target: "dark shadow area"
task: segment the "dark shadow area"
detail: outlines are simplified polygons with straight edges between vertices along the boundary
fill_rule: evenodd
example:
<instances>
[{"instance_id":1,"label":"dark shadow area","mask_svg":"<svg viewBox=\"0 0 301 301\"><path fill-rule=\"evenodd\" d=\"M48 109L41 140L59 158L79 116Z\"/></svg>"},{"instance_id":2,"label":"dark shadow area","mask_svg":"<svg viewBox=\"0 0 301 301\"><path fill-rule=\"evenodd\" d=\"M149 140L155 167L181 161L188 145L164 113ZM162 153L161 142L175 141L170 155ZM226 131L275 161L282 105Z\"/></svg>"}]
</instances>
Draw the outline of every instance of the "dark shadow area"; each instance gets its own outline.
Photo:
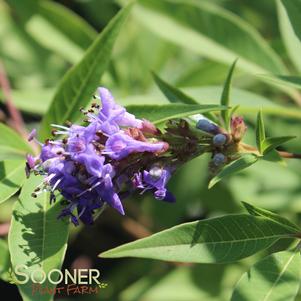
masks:
<instances>
[{"instance_id":1,"label":"dark shadow area","mask_svg":"<svg viewBox=\"0 0 301 301\"><path fill-rule=\"evenodd\" d=\"M6 175L5 167L4 166L4 162L2 161L0 161L0 175L1 183L8 186L13 187L18 187L20 186L16 184L10 180L5 177Z\"/></svg>"}]
</instances>

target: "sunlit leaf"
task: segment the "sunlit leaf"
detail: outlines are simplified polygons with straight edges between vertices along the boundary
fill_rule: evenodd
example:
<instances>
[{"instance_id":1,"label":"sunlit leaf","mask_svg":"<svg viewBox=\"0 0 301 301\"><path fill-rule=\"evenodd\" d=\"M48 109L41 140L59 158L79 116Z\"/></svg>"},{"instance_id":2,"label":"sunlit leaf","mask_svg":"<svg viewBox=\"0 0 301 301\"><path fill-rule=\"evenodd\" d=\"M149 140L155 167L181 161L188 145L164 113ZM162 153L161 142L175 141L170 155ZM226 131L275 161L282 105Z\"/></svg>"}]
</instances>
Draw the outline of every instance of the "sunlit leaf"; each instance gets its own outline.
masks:
<instances>
[{"instance_id":1,"label":"sunlit leaf","mask_svg":"<svg viewBox=\"0 0 301 301\"><path fill-rule=\"evenodd\" d=\"M41 176L31 176L26 182L21 191L20 200L16 202L13 211L11 225L8 239L13 271L15 272L15 268L21 265L28 267L20 270L27 275L37 269L42 269L46 274L53 269L60 269L64 258L67 246L68 230L68 222L56 219L62 207L59 202L51 205L49 199L49 193L40 194L36 199L31 196L33 191L42 180ZM27 283L18 285L19 290L24 300L37 301L42 299L40 294L32 294L32 282L30 279ZM46 280L43 285L53 289L55 285ZM48 294L43 296L43 301L52 300L53 296ZM51 276L54 281L58 277L57 273ZM17 276L17 280L23 280L24 277Z\"/></svg>"},{"instance_id":2,"label":"sunlit leaf","mask_svg":"<svg viewBox=\"0 0 301 301\"><path fill-rule=\"evenodd\" d=\"M47 138L51 130L50 124L61 124L67 121L67 120L74 121L79 117L80 113L79 111L80 107L88 104L99 83L101 77L108 65L114 43L122 26L130 11L132 5L130 5L119 12L112 20L89 48L80 62L68 71L62 80L55 95L48 111L42 121L40 133L41 138Z\"/></svg>"},{"instance_id":3,"label":"sunlit leaf","mask_svg":"<svg viewBox=\"0 0 301 301\"><path fill-rule=\"evenodd\" d=\"M301 40L301 22L300 18L301 10L301 1L299 0L293 0L295 1L289 0L281 0L282 3L286 10L290 21L294 31L298 38Z\"/></svg>"},{"instance_id":4,"label":"sunlit leaf","mask_svg":"<svg viewBox=\"0 0 301 301\"><path fill-rule=\"evenodd\" d=\"M290 86L291 86L300 90L301 88L301 77L297 76L293 76L275 75L257 75L261 77L265 80L269 81L273 83L279 84L285 86L285 85Z\"/></svg>"},{"instance_id":5,"label":"sunlit leaf","mask_svg":"<svg viewBox=\"0 0 301 301\"><path fill-rule=\"evenodd\" d=\"M242 278L239 281L236 286L232 296L231 301L281 301L279 300L291 301L295 300L300 284L301 270L300 268L301 262L300 252L284 251L268 256L261 260L251 267L249 271L243 274Z\"/></svg>"},{"instance_id":6,"label":"sunlit leaf","mask_svg":"<svg viewBox=\"0 0 301 301\"><path fill-rule=\"evenodd\" d=\"M225 107L217 105L198 105L176 104L168 104L166 105L131 105L127 106L127 110L136 116L140 118L144 118L149 120L156 124L158 124L173 118L181 118L200 113L206 113L215 111L219 111L225 109Z\"/></svg>"},{"instance_id":7,"label":"sunlit leaf","mask_svg":"<svg viewBox=\"0 0 301 301\"><path fill-rule=\"evenodd\" d=\"M260 110L257 116L256 133L256 141L257 147L261 155L263 152L263 143L265 139L265 130L263 118L262 110Z\"/></svg>"},{"instance_id":8,"label":"sunlit leaf","mask_svg":"<svg viewBox=\"0 0 301 301\"><path fill-rule=\"evenodd\" d=\"M150 258L171 261L208 263L223 262L231 262L251 255L261 250L266 248L281 238L288 237L295 235L298 231L291 230L276 223L269 219L242 214L238 215L231 215L183 224L174 227L164 231L159 232L151 236L123 245L100 254L101 257L109 258L132 257Z\"/></svg>"},{"instance_id":9,"label":"sunlit leaf","mask_svg":"<svg viewBox=\"0 0 301 301\"><path fill-rule=\"evenodd\" d=\"M174 87L166 82L153 72L153 76L156 83L162 92L171 103L178 103L193 104L197 104L199 103L192 98L184 93L180 90Z\"/></svg>"},{"instance_id":10,"label":"sunlit leaf","mask_svg":"<svg viewBox=\"0 0 301 301\"><path fill-rule=\"evenodd\" d=\"M25 156L26 153L30 153L33 151L32 150L28 143L20 136L13 130L7 126L1 123L0 124L0 156L1 160L6 159L10 159L14 158L19 157L19 159Z\"/></svg>"},{"instance_id":11,"label":"sunlit leaf","mask_svg":"<svg viewBox=\"0 0 301 301\"><path fill-rule=\"evenodd\" d=\"M249 213L250 214L256 216L260 216L268 218L274 221L275 222L279 223L283 226L288 227L289 230L295 231L299 231L300 229L298 226L288 220L288 219L281 216L270 211L257 207L256 207L251 204L244 202L242 202L243 205Z\"/></svg>"},{"instance_id":12,"label":"sunlit leaf","mask_svg":"<svg viewBox=\"0 0 301 301\"><path fill-rule=\"evenodd\" d=\"M233 74L237 61L236 59L231 66L228 73L226 80L224 84L223 91L221 97L221 105L223 105L229 107L230 105L230 97L232 80ZM221 115L223 119L225 126L228 130L229 127L230 119L230 114L229 110L226 110L221 112Z\"/></svg>"},{"instance_id":13,"label":"sunlit leaf","mask_svg":"<svg viewBox=\"0 0 301 301\"><path fill-rule=\"evenodd\" d=\"M280 0L276 0L277 5L277 9L279 22L279 26L282 40L285 46L287 53L297 70L301 71L301 59L300 55L301 49L301 45L300 41L296 35L292 26L291 22L283 5Z\"/></svg>"},{"instance_id":14,"label":"sunlit leaf","mask_svg":"<svg viewBox=\"0 0 301 301\"><path fill-rule=\"evenodd\" d=\"M8 160L6 161L0 161L0 204L7 200L8 199L18 191L23 184L26 178L25 171L25 161L23 160Z\"/></svg>"}]
</instances>

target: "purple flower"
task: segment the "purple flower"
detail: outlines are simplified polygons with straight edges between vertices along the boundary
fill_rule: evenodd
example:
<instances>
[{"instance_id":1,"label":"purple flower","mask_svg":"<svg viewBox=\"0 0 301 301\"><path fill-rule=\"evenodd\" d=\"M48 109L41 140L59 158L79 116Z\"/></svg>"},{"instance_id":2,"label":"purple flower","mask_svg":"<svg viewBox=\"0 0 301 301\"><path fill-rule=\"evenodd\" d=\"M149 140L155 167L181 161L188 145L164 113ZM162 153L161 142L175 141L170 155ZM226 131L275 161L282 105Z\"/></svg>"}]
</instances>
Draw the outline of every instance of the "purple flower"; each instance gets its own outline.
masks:
<instances>
[{"instance_id":1,"label":"purple flower","mask_svg":"<svg viewBox=\"0 0 301 301\"><path fill-rule=\"evenodd\" d=\"M166 188L167 183L171 176L171 169L165 166L165 168L155 165L148 171L144 169L143 174L139 173L135 174L133 184L136 188L145 189L142 191L152 190L156 199L171 202L175 202L175 198Z\"/></svg>"},{"instance_id":2,"label":"purple flower","mask_svg":"<svg viewBox=\"0 0 301 301\"><path fill-rule=\"evenodd\" d=\"M52 125L55 129L52 134L62 136L61 140L46 140L44 144L40 143L42 147L40 155L36 158L27 155L26 171L28 175L33 170L35 174L44 175L43 182L35 189L34 196L45 191L50 191L51 201L56 199L57 191L64 197L66 204L59 217L69 217L74 224L78 226L79 220L86 224L92 224L95 212L102 209L106 204L116 209L119 213L124 214L122 200L130 194L133 189L150 189L154 192L155 198L172 201L173 199L165 187L170 175L169 169L159 169L156 174L154 166L150 171L138 172L146 168L140 164L132 165L130 155L136 152L138 161L145 162L145 152L151 153L146 157L156 159L168 149L168 143L157 140L161 132L149 121L142 121L126 111L122 106L116 104L110 92L104 88L98 88L102 106L97 114L94 109L99 109L99 105L95 104L87 111L81 110L87 117L88 126L74 125L68 126ZM34 139L37 132L33 131L29 139ZM137 179L133 186L132 180L133 176Z\"/></svg>"},{"instance_id":3,"label":"purple flower","mask_svg":"<svg viewBox=\"0 0 301 301\"><path fill-rule=\"evenodd\" d=\"M63 154L64 153L64 149L61 145L60 143L56 143L52 141L48 141L43 145L42 150L40 155L40 159L44 162L48 160L48 159L55 158Z\"/></svg>"},{"instance_id":4,"label":"purple flower","mask_svg":"<svg viewBox=\"0 0 301 301\"><path fill-rule=\"evenodd\" d=\"M37 133L36 129L33 129L30 133L28 137L28 140L29 142L35 139L37 134Z\"/></svg>"},{"instance_id":5,"label":"purple flower","mask_svg":"<svg viewBox=\"0 0 301 301\"><path fill-rule=\"evenodd\" d=\"M123 132L119 132L109 137L105 145L105 149L104 149L103 153L107 155L113 159L118 160L122 159L133 153L141 153L146 152L157 153L166 151L167 144L163 142L153 142L155 143L140 141L136 140L131 137Z\"/></svg>"},{"instance_id":6,"label":"purple flower","mask_svg":"<svg viewBox=\"0 0 301 301\"><path fill-rule=\"evenodd\" d=\"M142 125L142 121L135 118L135 116L129 113L121 106L115 103L114 99L110 91L102 87L98 89L101 102L102 102L102 107L98 115L98 121L101 123L100 130L107 135L111 135L118 132L120 130L120 126L127 127L135 127L140 128Z\"/></svg>"},{"instance_id":7,"label":"purple flower","mask_svg":"<svg viewBox=\"0 0 301 301\"><path fill-rule=\"evenodd\" d=\"M125 214L124 211L122 203L118 195L115 191L115 189L113 183L112 178L115 174L114 170L110 164L108 164L104 167L103 172L103 183L98 190L99 190L99 193L103 200L105 200L109 205L117 210L123 215Z\"/></svg>"}]
</instances>

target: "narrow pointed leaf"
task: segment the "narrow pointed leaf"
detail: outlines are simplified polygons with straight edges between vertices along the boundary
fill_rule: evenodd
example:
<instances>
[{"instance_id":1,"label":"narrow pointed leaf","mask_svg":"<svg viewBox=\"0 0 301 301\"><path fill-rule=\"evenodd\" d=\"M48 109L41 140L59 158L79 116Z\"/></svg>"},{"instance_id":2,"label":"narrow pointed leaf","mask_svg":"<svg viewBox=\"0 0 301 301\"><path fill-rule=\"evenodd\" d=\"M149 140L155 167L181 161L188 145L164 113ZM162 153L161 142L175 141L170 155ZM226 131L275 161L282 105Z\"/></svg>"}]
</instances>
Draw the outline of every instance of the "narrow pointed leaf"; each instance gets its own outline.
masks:
<instances>
[{"instance_id":1,"label":"narrow pointed leaf","mask_svg":"<svg viewBox=\"0 0 301 301\"><path fill-rule=\"evenodd\" d=\"M62 208L60 202L50 205L48 193L40 194L36 199L31 196L33 191L42 180L42 177L36 176L31 176L26 182L21 191L20 200L16 202L13 211L11 225L8 240L13 272L17 266L26 265L27 269L21 269L27 276L33 271L37 269L42 269L46 274L53 269L60 269L64 258L67 246L68 230L68 222L57 219L59 213ZM32 295L32 282L30 279L27 283L17 285L24 301L41 301L41 294ZM46 280L43 285L47 286L50 290L55 285ZM46 294L42 297L44 301L52 300L53 296ZM17 280L23 280L24 277L17 276ZM54 281L57 274L57 273L52 275Z\"/></svg>"},{"instance_id":2,"label":"narrow pointed leaf","mask_svg":"<svg viewBox=\"0 0 301 301\"><path fill-rule=\"evenodd\" d=\"M251 267L249 271L243 274L242 278L239 281L236 286L232 296L231 301L281 301L279 300L291 301L295 300L300 285L301 269L300 270L301 262L300 252L285 251L270 255L261 260Z\"/></svg>"},{"instance_id":3,"label":"narrow pointed leaf","mask_svg":"<svg viewBox=\"0 0 301 301\"><path fill-rule=\"evenodd\" d=\"M171 103L177 103L194 104L198 104L198 102L189 96L185 94L185 93L169 84L154 73L153 72L153 77L157 85L160 89L162 92Z\"/></svg>"},{"instance_id":4,"label":"narrow pointed leaf","mask_svg":"<svg viewBox=\"0 0 301 301\"><path fill-rule=\"evenodd\" d=\"M7 200L8 199L18 191L25 181L26 177L25 172L25 161L23 160L8 160L6 161L0 161L0 204Z\"/></svg>"},{"instance_id":5,"label":"narrow pointed leaf","mask_svg":"<svg viewBox=\"0 0 301 301\"><path fill-rule=\"evenodd\" d=\"M301 22L300 18L301 10L301 1L299 0L281 0L282 3L286 10L292 26L297 37L301 40Z\"/></svg>"},{"instance_id":6,"label":"narrow pointed leaf","mask_svg":"<svg viewBox=\"0 0 301 301\"><path fill-rule=\"evenodd\" d=\"M262 79L266 81L270 81L272 83L284 86L290 86L292 87L300 90L301 88L301 77L297 76L293 76L277 75L269 75L266 74L262 75L256 75L258 76L262 78Z\"/></svg>"},{"instance_id":7,"label":"narrow pointed leaf","mask_svg":"<svg viewBox=\"0 0 301 301\"><path fill-rule=\"evenodd\" d=\"M297 137L293 136L284 136L282 137L274 137L266 138L264 141L262 145L263 154L267 154L270 151L287 142Z\"/></svg>"},{"instance_id":8,"label":"narrow pointed leaf","mask_svg":"<svg viewBox=\"0 0 301 301\"><path fill-rule=\"evenodd\" d=\"M277 11L279 23L279 27L282 40L285 47L288 55L291 60L294 64L298 71L301 71L301 59L300 55L301 51L301 44L299 39L295 33L290 20L288 16L287 12L280 0L276 0L277 6Z\"/></svg>"},{"instance_id":9,"label":"narrow pointed leaf","mask_svg":"<svg viewBox=\"0 0 301 301\"><path fill-rule=\"evenodd\" d=\"M165 105L131 105L127 106L127 110L139 118L144 118L149 120L156 124L158 124L173 118L180 118L189 116L200 113L205 113L227 109L225 107L217 105L198 105L176 104L167 104Z\"/></svg>"},{"instance_id":10,"label":"narrow pointed leaf","mask_svg":"<svg viewBox=\"0 0 301 301\"><path fill-rule=\"evenodd\" d=\"M230 103L230 97L232 80L233 74L237 61L237 59L236 59L231 66L228 73L226 80L224 84L223 91L221 97L221 105L223 105L229 107ZM230 114L229 110L226 110L220 113L223 119L225 125L227 129L229 128L230 118Z\"/></svg>"},{"instance_id":11,"label":"narrow pointed leaf","mask_svg":"<svg viewBox=\"0 0 301 301\"><path fill-rule=\"evenodd\" d=\"M265 130L262 111L261 109L257 115L256 133L256 141L257 147L261 155L263 152L263 143L265 139Z\"/></svg>"},{"instance_id":12,"label":"narrow pointed leaf","mask_svg":"<svg viewBox=\"0 0 301 301\"><path fill-rule=\"evenodd\" d=\"M42 139L47 138L51 130L50 124L62 124L68 120L75 121L80 115L79 108L88 104L99 83L101 76L105 71L109 63L113 46L122 26L124 23L130 11L132 5L129 5L120 11L110 22L104 30L87 50L81 61L67 72L60 84L49 109L42 121L42 125L40 135Z\"/></svg>"},{"instance_id":13,"label":"narrow pointed leaf","mask_svg":"<svg viewBox=\"0 0 301 301\"><path fill-rule=\"evenodd\" d=\"M253 205L246 202L242 202L243 205L249 213L250 214L256 216L260 216L265 217L269 219L282 225L283 226L288 227L289 230L296 231L300 231L300 229L298 226L291 222L287 219L279 215L267 210L253 206Z\"/></svg>"},{"instance_id":14,"label":"narrow pointed leaf","mask_svg":"<svg viewBox=\"0 0 301 301\"><path fill-rule=\"evenodd\" d=\"M126 244L100 254L100 257L110 258L133 257L149 258L169 261L190 262L206 263L229 262L241 259L249 256L268 247L279 239L296 234L297 231L290 230L268 219L244 214L230 215L205 220L182 224L164 231L159 232L146 238L140 239L131 243Z\"/></svg>"},{"instance_id":15,"label":"narrow pointed leaf","mask_svg":"<svg viewBox=\"0 0 301 301\"><path fill-rule=\"evenodd\" d=\"M199 102L183 92L175 87L169 84L154 73L153 74L154 80L161 91L171 103L195 104L199 104L201 102ZM209 112L210 113L203 113L203 115L210 119L214 121L218 121L215 115Z\"/></svg>"},{"instance_id":16,"label":"narrow pointed leaf","mask_svg":"<svg viewBox=\"0 0 301 301\"><path fill-rule=\"evenodd\" d=\"M247 154L242 156L242 157L226 166L213 178L212 179L209 184L209 188L211 188L220 181L224 178L234 174L241 171L242 170L247 168L254 164L258 161L258 157L254 154Z\"/></svg>"}]
</instances>

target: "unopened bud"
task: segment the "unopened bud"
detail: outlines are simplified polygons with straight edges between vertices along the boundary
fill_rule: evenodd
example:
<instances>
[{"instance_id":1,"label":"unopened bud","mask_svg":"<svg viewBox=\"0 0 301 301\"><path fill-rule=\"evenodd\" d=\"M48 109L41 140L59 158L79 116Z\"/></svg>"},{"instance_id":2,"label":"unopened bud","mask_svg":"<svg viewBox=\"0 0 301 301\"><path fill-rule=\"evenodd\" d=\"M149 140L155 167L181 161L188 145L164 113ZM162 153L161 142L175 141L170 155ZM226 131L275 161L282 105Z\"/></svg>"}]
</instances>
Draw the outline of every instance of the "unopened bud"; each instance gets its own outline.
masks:
<instances>
[{"instance_id":1,"label":"unopened bud","mask_svg":"<svg viewBox=\"0 0 301 301\"><path fill-rule=\"evenodd\" d=\"M152 134L155 135L159 133L159 131L154 124L149 121L145 119L143 119L142 122L141 127L139 129L144 133Z\"/></svg>"},{"instance_id":2,"label":"unopened bud","mask_svg":"<svg viewBox=\"0 0 301 301\"><path fill-rule=\"evenodd\" d=\"M218 153L216 154L215 154L213 158L213 162L216 166L220 166L224 164L225 162L225 155L221 154L223 153Z\"/></svg>"},{"instance_id":3,"label":"unopened bud","mask_svg":"<svg viewBox=\"0 0 301 301\"><path fill-rule=\"evenodd\" d=\"M36 129L33 129L30 133L28 137L28 140L29 142L35 139L37 134Z\"/></svg>"},{"instance_id":4,"label":"unopened bud","mask_svg":"<svg viewBox=\"0 0 301 301\"><path fill-rule=\"evenodd\" d=\"M201 130L205 132L212 133L212 134L217 133L219 129L218 126L217 126L209 121L210 120L204 119L200 119L197 123L196 127Z\"/></svg>"},{"instance_id":5,"label":"unopened bud","mask_svg":"<svg viewBox=\"0 0 301 301\"><path fill-rule=\"evenodd\" d=\"M239 117L235 117L231 118L231 131L232 137L235 142L237 142L241 141L247 129L247 127L244 122L243 117L237 116Z\"/></svg>"},{"instance_id":6,"label":"unopened bud","mask_svg":"<svg viewBox=\"0 0 301 301\"><path fill-rule=\"evenodd\" d=\"M218 134L214 136L212 142L213 140L213 145L216 146L222 146L226 143L227 139L226 135L222 134Z\"/></svg>"}]
</instances>

